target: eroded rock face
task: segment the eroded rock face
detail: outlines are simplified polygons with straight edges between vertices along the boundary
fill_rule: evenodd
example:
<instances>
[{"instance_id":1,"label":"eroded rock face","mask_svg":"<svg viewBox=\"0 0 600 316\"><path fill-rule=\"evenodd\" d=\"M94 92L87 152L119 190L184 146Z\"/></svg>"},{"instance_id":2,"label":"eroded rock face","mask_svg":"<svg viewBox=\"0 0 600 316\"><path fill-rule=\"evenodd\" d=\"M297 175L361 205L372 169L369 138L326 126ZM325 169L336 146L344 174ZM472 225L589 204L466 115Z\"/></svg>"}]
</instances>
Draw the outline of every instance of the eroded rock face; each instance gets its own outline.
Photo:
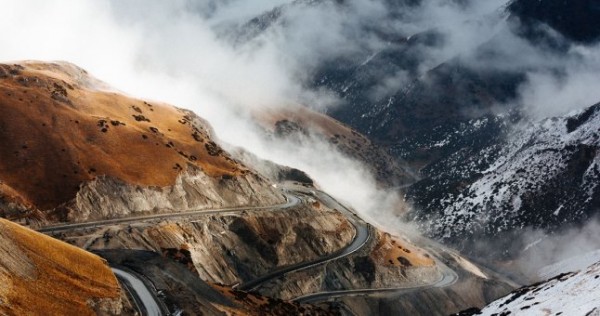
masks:
<instances>
[{"instance_id":1,"label":"eroded rock face","mask_svg":"<svg viewBox=\"0 0 600 316\"><path fill-rule=\"evenodd\" d=\"M234 177L223 176L218 178L208 176L197 168L189 167L187 171L182 173L178 176L174 185L165 187L152 187L131 185L108 177L101 177L85 184L77 194L76 199L61 209L67 211L63 220L72 221L79 221L110 218L161 212L182 212L203 209L211 209L225 207L274 205L284 203L286 198L278 191L269 186L266 180L254 173L249 173L242 176Z\"/></svg>"},{"instance_id":2,"label":"eroded rock face","mask_svg":"<svg viewBox=\"0 0 600 316\"><path fill-rule=\"evenodd\" d=\"M346 246L354 236L354 229L343 215L336 211L321 206L317 210L306 204L302 204L291 209L271 211L267 210L248 211L222 214L197 216L186 221L153 223L149 222L73 232L60 236L64 239L86 249L147 249L162 253L188 253L196 272L204 281L225 284L231 284L247 281L266 274L278 267L316 259Z\"/></svg>"},{"instance_id":3,"label":"eroded rock face","mask_svg":"<svg viewBox=\"0 0 600 316\"><path fill-rule=\"evenodd\" d=\"M441 270L429 253L411 243L407 239L389 236L389 234L378 232L375 228L370 228L372 237L362 249L353 254L335 261L306 270L287 274L285 278L277 279L263 286L260 290L262 294L285 299L290 299L303 296L307 293L317 293L321 292L385 288L407 287L433 283L441 277Z\"/></svg>"}]
</instances>

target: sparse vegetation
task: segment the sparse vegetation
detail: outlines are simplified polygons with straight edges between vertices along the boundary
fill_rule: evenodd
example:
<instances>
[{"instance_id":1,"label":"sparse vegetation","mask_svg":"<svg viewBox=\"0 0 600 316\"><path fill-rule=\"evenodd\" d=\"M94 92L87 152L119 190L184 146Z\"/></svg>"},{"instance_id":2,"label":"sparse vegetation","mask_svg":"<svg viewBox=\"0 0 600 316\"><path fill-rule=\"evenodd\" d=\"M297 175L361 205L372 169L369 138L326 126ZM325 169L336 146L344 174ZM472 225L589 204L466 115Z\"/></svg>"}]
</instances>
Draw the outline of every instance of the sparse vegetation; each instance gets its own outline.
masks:
<instances>
[{"instance_id":1,"label":"sparse vegetation","mask_svg":"<svg viewBox=\"0 0 600 316\"><path fill-rule=\"evenodd\" d=\"M151 122L150 119L146 118L145 116L140 114L141 115L132 115L136 121L141 122Z\"/></svg>"},{"instance_id":2,"label":"sparse vegetation","mask_svg":"<svg viewBox=\"0 0 600 316\"><path fill-rule=\"evenodd\" d=\"M68 201L74 197L82 183L92 180L97 175L103 175L142 185L164 186L173 184L178 173L184 171L188 163L195 165L211 176L219 177L224 174L235 176L242 173L239 163L225 155L216 143L211 142L205 152L197 143L211 140L203 128L190 123L195 121L194 114L163 104L151 104L114 93L80 88L82 81L95 79L86 77L85 72L77 70L83 77L71 77L71 65L60 64L27 63L23 65L0 65L0 106L2 113L0 121L3 131L0 135L0 150L7 153L0 162L0 178L13 187L28 202L42 210L51 209ZM66 211L57 209L53 214L45 214L52 219L65 218ZM93 166L93 172L89 167L79 168L76 174L71 167L80 161L80 166ZM56 101L68 101L69 107L56 106ZM160 131L169 131L168 139ZM151 139L151 134L153 142L139 141ZM27 102L28 106L24 107L21 102ZM146 124L153 120L152 127Z\"/></svg>"},{"instance_id":3,"label":"sparse vegetation","mask_svg":"<svg viewBox=\"0 0 600 316\"><path fill-rule=\"evenodd\" d=\"M57 240L22 227L16 224L0 219L0 241L5 249L12 246L13 253L5 253L0 256L1 265L9 270L0 269L0 281L4 286L8 286L8 291L0 290L0 314L11 315L96 315L89 302L109 299L114 304L120 300L120 288L116 279L107 265L101 258ZM118 308L111 312L107 310L107 314L118 313Z\"/></svg>"}]
</instances>

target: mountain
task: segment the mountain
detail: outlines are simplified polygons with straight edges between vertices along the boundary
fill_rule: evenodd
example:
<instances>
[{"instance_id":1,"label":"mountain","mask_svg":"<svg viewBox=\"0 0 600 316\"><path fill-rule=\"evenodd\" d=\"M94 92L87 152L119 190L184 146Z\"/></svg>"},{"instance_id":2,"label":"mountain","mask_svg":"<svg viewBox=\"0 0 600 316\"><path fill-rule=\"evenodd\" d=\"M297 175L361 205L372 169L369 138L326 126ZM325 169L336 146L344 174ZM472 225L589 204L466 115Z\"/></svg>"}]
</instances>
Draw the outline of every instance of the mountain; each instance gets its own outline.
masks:
<instances>
[{"instance_id":1,"label":"mountain","mask_svg":"<svg viewBox=\"0 0 600 316\"><path fill-rule=\"evenodd\" d=\"M70 302L64 308L94 300L84 297L88 292L122 301L122 310L114 312L126 314L151 312L218 315L229 314L282 314L337 315L347 308L360 315L370 314L380 303L402 313L416 308L425 315L459 311L470 306L481 306L513 289L515 284L503 276L481 268L459 254L422 237L387 233L362 220L354 211L320 190L304 171L264 161L250 153L230 153L222 147L207 123L191 112L165 104L131 98L92 77L84 70L68 63L19 62L0 66L0 168L1 192L0 215L29 226L56 239L27 231L32 237L16 237L20 242L43 244L37 253L61 264L54 270L72 282L89 269L103 273L98 284L91 282L71 298L41 294L53 286L42 279L33 290L30 283L16 283L3 301L11 299L9 293L29 293L44 297L39 302ZM363 162L372 159L380 180L401 184L415 180L396 161L356 131L324 115L302 109L257 114L266 134L292 142L306 130L314 130L314 137ZM0 240L0 249L9 249L0 269L2 278L10 281L31 271L25 257L30 252L11 246L12 239ZM328 301L344 292L365 294L367 309ZM435 298L427 310L410 300L397 299L399 292ZM74 250L57 239L78 247L81 261L58 261L64 247ZM104 258L119 278L123 296L107 264L88 250ZM105 293L105 283L115 285L116 297ZM15 311L31 312L26 305L15 305ZM456 295L465 297L455 302Z\"/></svg>"},{"instance_id":2,"label":"mountain","mask_svg":"<svg viewBox=\"0 0 600 316\"><path fill-rule=\"evenodd\" d=\"M596 22L599 11L594 1L511 1L484 16L475 16L463 22L465 28L488 30L477 45L466 46L462 52L433 64L427 64L427 53L443 47L451 38L442 29L431 27L415 34L385 33L376 25L356 23L363 33L384 40L386 45L376 50L364 49L326 58L315 69L307 83L311 88L333 92L340 97L340 105L327 110L326 114L364 135L377 147L383 148L410 173L412 168L415 181L402 184L406 200L415 207L404 217L418 224L430 236L476 255L515 256L525 247L520 240L524 230L541 229L551 234L582 225L597 215L599 202L598 181L598 105L564 116L538 121L530 116L519 94L530 73L565 73L565 65L537 63L521 64L511 41L519 42L548 59L581 58L573 47L593 47L598 35ZM275 14L261 16L262 30L285 27L287 7L280 7ZM402 21L407 8L424 8L426 3L415 1L396 6L386 3L390 13ZM334 4L342 12L346 9L344 1ZM309 4L327 6L333 3L316 1ZM504 67L497 65L514 60L514 66ZM495 246L493 252L483 239Z\"/></svg>"},{"instance_id":3,"label":"mountain","mask_svg":"<svg viewBox=\"0 0 600 316\"><path fill-rule=\"evenodd\" d=\"M310 141L310 137L330 145L346 156L361 163L369 169L380 185L386 187L406 185L415 181L415 176L402 160L394 158L381 147L376 145L366 137L344 124L328 116L305 107L291 105L284 108L267 109L254 113L255 121L264 129L268 136L292 142Z\"/></svg>"},{"instance_id":4,"label":"mountain","mask_svg":"<svg viewBox=\"0 0 600 316\"><path fill-rule=\"evenodd\" d=\"M351 101L347 107L339 107L328 113L343 122L347 122L360 131L365 133L378 144L387 147L393 156L406 160L415 168L420 168L440 158L468 146L473 147L484 145L502 135L502 127L509 118L497 117L487 111L497 102L504 102L516 97L515 92L523 76L517 73L500 73L496 71L476 71L455 60L431 70L422 78L412 81L405 87L380 100L372 101L364 95L367 91L348 90L347 95ZM476 129L470 127L468 122L487 118L488 123ZM353 77L345 77L348 83L341 83L343 87L354 87ZM331 78L330 74L324 73L322 78ZM381 69L381 65L374 65L375 69ZM331 85L340 86L339 82Z\"/></svg>"},{"instance_id":5,"label":"mountain","mask_svg":"<svg viewBox=\"0 0 600 316\"><path fill-rule=\"evenodd\" d=\"M581 111L562 117L551 118L514 128L503 140L478 150L465 150L458 152L427 167L424 172L428 177L412 186L407 192L407 198L419 206L414 212L412 219L424 223L422 227L438 238L467 246L473 236L486 237L499 241L506 240L505 250L517 250L521 245L513 239L507 239L504 234L516 228L528 227L557 232L571 225L583 225L597 214L600 198L600 103ZM474 122L475 126L486 122Z\"/></svg>"},{"instance_id":6,"label":"mountain","mask_svg":"<svg viewBox=\"0 0 600 316\"><path fill-rule=\"evenodd\" d=\"M86 315L120 315L124 311L123 293L116 278L105 261L99 257L73 246L28 229L4 219L0 219L0 281L2 285L0 289L0 314L7 315L65 315L69 314Z\"/></svg>"},{"instance_id":7,"label":"mountain","mask_svg":"<svg viewBox=\"0 0 600 316\"><path fill-rule=\"evenodd\" d=\"M581 271L561 274L546 281L520 288L514 291L506 296L495 301L480 310L476 308L460 313L456 315L529 315L563 315L584 316L600 315L600 305L598 301L598 293L600 289L600 261Z\"/></svg>"},{"instance_id":8,"label":"mountain","mask_svg":"<svg viewBox=\"0 0 600 316\"><path fill-rule=\"evenodd\" d=\"M416 0L369 2L298 0L268 10L248 20L210 24L231 49L251 50L290 28L305 11L331 12L338 17L354 17L361 5L373 5L379 19L357 18L357 23L343 24L340 36L354 49L328 48L296 74L302 88L335 95L339 104L320 113L307 107L292 106L254 111L252 118L267 140L315 151L334 151L359 163L376 178L376 188L395 189L406 198L390 217L411 222L425 237L410 231L390 234L360 218L359 213L319 189L319 184L305 171L267 161L247 150L222 143L207 122L194 113L165 103L133 98L92 77L83 69L68 63L21 62L0 64L0 216L45 233L49 238L2 220L0 278L8 287L0 291L0 314L26 314L47 309L53 313L164 314L259 315L445 315L456 312L497 314L551 312L596 314L597 265L513 291L533 277L516 268L523 263L545 276L584 259L558 262L539 271L534 262L522 263L527 255L532 258L565 232L578 231L594 222L600 203L600 103L564 115L536 117L523 94L535 74L556 79L559 85L569 81L574 63L583 72L597 41L597 5L591 1L512 0L481 15L438 25L420 15L440 3ZM437 10L471 9L473 1L448 1ZM478 33L454 48L452 40ZM545 235L537 241L526 237L533 232ZM597 261L592 251L584 262ZM550 250L544 257L560 255Z\"/></svg>"},{"instance_id":9,"label":"mountain","mask_svg":"<svg viewBox=\"0 0 600 316\"><path fill-rule=\"evenodd\" d=\"M0 144L0 204L3 216L15 220L38 221L73 221L117 217L135 213L159 212L172 209L186 210L231 205L254 205L284 201L283 196L272 188L267 180L232 158L215 141L208 123L191 112L165 104L135 99L112 90L105 84L88 75L86 71L68 63L25 63L0 65Z\"/></svg>"}]
</instances>

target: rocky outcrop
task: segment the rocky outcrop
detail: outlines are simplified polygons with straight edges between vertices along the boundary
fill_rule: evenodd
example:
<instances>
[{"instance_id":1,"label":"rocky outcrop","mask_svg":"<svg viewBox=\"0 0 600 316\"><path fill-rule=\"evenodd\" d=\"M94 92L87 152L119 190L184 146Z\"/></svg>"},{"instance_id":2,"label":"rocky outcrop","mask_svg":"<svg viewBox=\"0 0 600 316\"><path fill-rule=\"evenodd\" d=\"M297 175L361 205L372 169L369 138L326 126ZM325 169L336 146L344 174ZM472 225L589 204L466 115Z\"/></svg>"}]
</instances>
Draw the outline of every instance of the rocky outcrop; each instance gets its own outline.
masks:
<instances>
[{"instance_id":1,"label":"rocky outcrop","mask_svg":"<svg viewBox=\"0 0 600 316\"><path fill-rule=\"evenodd\" d=\"M223 176L218 178L208 176L199 169L189 166L187 170L178 176L173 186L161 187L152 187L131 185L118 180L106 177L100 177L82 186L74 201L56 211L66 211L64 221L79 221L123 217L150 213L171 212L182 212L194 210L242 206L264 206L281 204L285 202L284 196L268 184L265 179L254 173L248 173L242 176L234 177Z\"/></svg>"},{"instance_id":2,"label":"rocky outcrop","mask_svg":"<svg viewBox=\"0 0 600 316\"><path fill-rule=\"evenodd\" d=\"M184 250L189 253L192 263L199 276L207 282L230 284L247 281L266 274L279 267L315 259L326 254L332 253L347 245L354 235L354 229L343 215L336 211L320 206L314 210L312 205L302 204L291 209L276 211L260 210L197 216L184 222L143 223L115 226L85 231L71 232L60 237L87 249L147 249L161 253L167 250Z\"/></svg>"}]
</instances>

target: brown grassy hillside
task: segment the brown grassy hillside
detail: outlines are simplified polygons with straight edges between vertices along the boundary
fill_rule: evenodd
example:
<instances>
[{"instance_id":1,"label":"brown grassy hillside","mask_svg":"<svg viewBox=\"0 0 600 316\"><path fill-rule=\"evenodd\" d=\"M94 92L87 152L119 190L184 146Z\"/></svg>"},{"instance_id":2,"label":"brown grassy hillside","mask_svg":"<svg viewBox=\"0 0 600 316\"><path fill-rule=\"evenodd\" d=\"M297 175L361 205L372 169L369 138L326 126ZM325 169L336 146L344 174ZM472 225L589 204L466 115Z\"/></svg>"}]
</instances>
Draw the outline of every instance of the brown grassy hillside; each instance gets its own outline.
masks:
<instances>
[{"instance_id":1,"label":"brown grassy hillside","mask_svg":"<svg viewBox=\"0 0 600 316\"><path fill-rule=\"evenodd\" d=\"M120 289L117 281L110 269L102 259L88 252L28 229L4 219L0 219L0 315L93 315L100 311L110 314L118 314L120 310Z\"/></svg>"},{"instance_id":2,"label":"brown grassy hillside","mask_svg":"<svg viewBox=\"0 0 600 316\"><path fill-rule=\"evenodd\" d=\"M243 173L245 169L226 155L211 139L208 125L192 113L169 105L139 100L108 90L107 86L88 75L86 71L66 63L52 63L23 62L18 64L0 64L0 197L45 209L53 208L73 198L79 189L80 184L102 175L118 178L128 183L147 186L165 186L173 184L178 174L190 164L197 166L210 176L235 175Z\"/></svg>"},{"instance_id":3,"label":"brown grassy hillside","mask_svg":"<svg viewBox=\"0 0 600 316\"><path fill-rule=\"evenodd\" d=\"M401 162L393 158L384 150L373 143L366 137L340 122L326 115L302 106L290 106L254 112L255 120L268 131L279 137L292 137L296 134L311 134L329 143L346 155L362 163L369 168L381 185L388 186L401 185L412 182L416 179L400 165Z\"/></svg>"}]
</instances>

